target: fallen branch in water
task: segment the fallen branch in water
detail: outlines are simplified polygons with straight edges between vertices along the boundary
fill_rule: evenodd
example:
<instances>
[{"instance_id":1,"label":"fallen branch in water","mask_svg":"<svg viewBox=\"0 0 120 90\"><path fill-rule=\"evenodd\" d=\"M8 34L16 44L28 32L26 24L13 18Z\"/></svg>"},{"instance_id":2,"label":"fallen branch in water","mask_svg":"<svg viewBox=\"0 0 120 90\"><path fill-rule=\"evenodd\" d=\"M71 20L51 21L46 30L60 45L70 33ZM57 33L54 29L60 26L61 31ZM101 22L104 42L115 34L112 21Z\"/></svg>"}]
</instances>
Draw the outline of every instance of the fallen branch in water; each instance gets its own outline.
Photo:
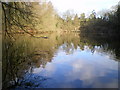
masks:
<instances>
[{"instance_id":1,"label":"fallen branch in water","mask_svg":"<svg viewBox=\"0 0 120 90\"><path fill-rule=\"evenodd\" d=\"M48 39L48 37L46 36L37 36L31 35L36 38L41 38Z\"/></svg>"},{"instance_id":2,"label":"fallen branch in water","mask_svg":"<svg viewBox=\"0 0 120 90\"><path fill-rule=\"evenodd\" d=\"M35 35L35 38L43 38L48 39L48 37L36 37Z\"/></svg>"}]
</instances>

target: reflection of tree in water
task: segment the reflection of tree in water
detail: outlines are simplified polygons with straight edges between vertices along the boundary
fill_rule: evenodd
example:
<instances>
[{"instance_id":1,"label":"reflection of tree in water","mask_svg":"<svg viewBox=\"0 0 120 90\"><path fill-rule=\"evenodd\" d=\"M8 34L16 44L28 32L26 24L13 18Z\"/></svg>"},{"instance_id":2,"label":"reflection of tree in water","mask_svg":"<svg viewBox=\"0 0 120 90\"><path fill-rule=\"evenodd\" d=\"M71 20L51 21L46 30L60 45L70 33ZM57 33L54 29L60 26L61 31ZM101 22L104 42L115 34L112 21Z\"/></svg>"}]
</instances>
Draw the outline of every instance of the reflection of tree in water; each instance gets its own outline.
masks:
<instances>
[{"instance_id":1,"label":"reflection of tree in water","mask_svg":"<svg viewBox=\"0 0 120 90\"><path fill-rule=\"evenodd\" d=\"M86 45L87 46L88 46L91 51L91 53L94 53L95 51L105 53L111 55L112 58L113 56L115 60L120 60L120 46L119 48L120 44L119 39L118 37L107 36L101 35L92 34L88 34L82 33L83 34L75 33L62 33L58 39L58 42L61 46L63 43L63 48L66 52L67 53L69 54L74 52L75 48L76 50L78 46L81 50L84 50Z\"/></svg>"},{"instance_id":2,"label":"reflection of tree in water","mask_svg":"<svg viewBox=\"0 0 120 90\"><path fill-rule=\"evenodd\" d=\"M80 39L78 38L80 38L78 34L79 33L62 33L58 39L57 43L61 45L62 45L63 50L68 54L72 54L73 53L76 48L77 50L77 48L80 43Z\"/></svg>"},{"instance_id":3,"label":"reflection of tree in water","mask_svg":"<svg viewBox=\"0 0 120 90\"><path fill-rule=\"evenodd\" d=\"M3 55L4 53L3 60L3 88L8 87L12 85L17 85L21 83L22 82L21 80L22 76L28 72L28 68L32 73L32 68L36 67L40 67L38 66L43 65L44 68L46 63L51 61L51 59L53 56L54 49L51 49L52 45L51 47L52 44L49 43L49 47L47 44L46 46L44 45L46 42L44 44L43 40L39 40L31 38L27 36L26 37L24 36L20 36L14 43L12 40L8 39L4 40L3 45Z\"/></svg>"},{"instance_id":4,"label":"reflection of tree in water","mask_svg":"<svg viewBox=\"0 0 120 90\"><path fill-rule=\"evenodd\" d=\"M2 67L3 71L2 69L3 73L2 72L3 76L2 74L3 78L3 88L6 87L10 86L12 84L16 85L17 84L18 84L19 79L22 74L26 72L22 71L22 70L27 69L30 63L30 59L27 55L27 54L23 52L25 51L24 48L25 50L24 46L26 45L18 45L16 46L14 42L10 41L5 41L4 39L3 46L3 56L4 54L3 59L3 69Z\"/></svg>"},{"instance_id":5,"label":"reflection of tree in water","mask_svg":"<svg viewBox=\"0 0 120 90\"><path fill-rule=\"evenodd\" d=\"M93 53L96 49L98 49L99 46L100 50L98 50L98 52L102 52L103 53L104 52L109 54L114 57L115 60L120 60L120 52L119 54L120 50L120 46L119 48L120 45L119 38L114 37L102 36L101 34L101 36L90 34L85 35L87 34L82 35L84 34L80 35L81 37L81 42L86 42L86 44L84 45L89 46L89 47ZM97 45L97 48L96 47Z\"/></svg>"},{"instance_id":6,"label":"reflection of tree in water","mask_svg":"<svg viewBox=\"0 0 120 90\"><path fill-rule=\"evenodd\" d=\"M22 76L23 76L28 72L32 72L32 70L33 68L42 66L44 68L47 63L47 62L51 62L53 56L57 50L61 45L66 44L65 48L64 49L68 54L72 53L74 50L75 48L76 50L79 42L79 37L75 33L69 34L71 33L65 34L58 34L58 35L55 33L45 35L49 37L49 39L34 38L26 35L16 35L17 40L14 43L12 40L8 39L4 40L3 45L3 55L4 53L3 60L3 86L7 87L11 86L11 84L16 86L16 85L20 84ZM24 79L23 80L24 82Z\"/></svg>"},{"instance_id":7,"label":"reflection of tree in water","mask_svg":"<svg viewBox=\"0 0 120 90\"><path fill-rule=\"evenodd\" d=\"M81 50L84 50L86 45L87 46L92 50L90 51L94 53L95 49L96 51L96 46L100 48L99 52L112 53L111 55L115 56L116 59L120 59L120 55L119 54L120 50L119 46L119 42L112 42L113 40L109 38L95 38L84 36L86 37L79 36L79 34L77 33L62 33L57 35L56 33L52 33L52 34L45 35L49 37L48 39L35 38L25 35L20 35L15 36L18 38L15 42L11 42L13 41L9 39L4 40L3 45L3 67L3 87L8 87L12 85L17 86L19 85L24 86L37 86L39 85L35 83L32 81L38 80L43 81L41 80L45 80L44 77L36 76L33 74L32 73L32 72L34 68L38 68L40 67L45 68L47 62L51 62L51 61L58 49L58 48L62 47L62 51L63 49L67 54L71 54L75 51L74 50L78 49L79 46ZM26 77L28 78L25 78ZM30 78L32 79L29 79Z\"/></svg>"}]
</instances>

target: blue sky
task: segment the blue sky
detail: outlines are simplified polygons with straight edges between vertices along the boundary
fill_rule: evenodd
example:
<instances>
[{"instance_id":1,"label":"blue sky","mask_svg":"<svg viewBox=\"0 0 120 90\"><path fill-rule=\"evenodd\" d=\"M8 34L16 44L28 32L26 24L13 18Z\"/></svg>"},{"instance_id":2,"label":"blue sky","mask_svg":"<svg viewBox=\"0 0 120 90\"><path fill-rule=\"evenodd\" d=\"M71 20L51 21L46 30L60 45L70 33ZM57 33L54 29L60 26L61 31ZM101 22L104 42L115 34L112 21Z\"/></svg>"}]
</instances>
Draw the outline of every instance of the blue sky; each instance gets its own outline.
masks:
<instances>
[{"instance_id":1,"label":"blue sky","mask_svg":"<svg viewBox=\"0 0 120 90\"><path fill-rule=\"evenodd\" d=\"M97 12L102 10L109 9L113 6L117 4L120 0L48 0L46 1L51 1L54 7L58 12L59 13L61 14L68 10L72 10L73 12L78 14L83 13L83 12L88 14L89 13L93 10L95 10Z\"/></svg>"}]
</instances>

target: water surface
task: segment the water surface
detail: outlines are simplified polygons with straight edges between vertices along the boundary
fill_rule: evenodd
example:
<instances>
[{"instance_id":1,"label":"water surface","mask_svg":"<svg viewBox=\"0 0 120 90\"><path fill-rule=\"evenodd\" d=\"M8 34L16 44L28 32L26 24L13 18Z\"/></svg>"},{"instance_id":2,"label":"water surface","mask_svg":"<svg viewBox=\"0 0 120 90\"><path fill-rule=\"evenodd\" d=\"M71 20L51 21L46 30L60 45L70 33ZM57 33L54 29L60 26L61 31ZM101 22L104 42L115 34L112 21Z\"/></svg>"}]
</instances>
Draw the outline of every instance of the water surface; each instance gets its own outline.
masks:
<instances>
[{"instance_id":1,"label":"water surface","mask_svg":"<svg viewBox=\"0 0 120 90\"><path fill-rule=\"evenodd\" d=\"M5 58L3 69L4 81L3 83L9 87L12 85L16 88L48 88L117 88L118 86L118 63L120 59L120 56L118 52L120 51L119 44L120 46L120 44L117 40L113 42L114 41L109 38L104 38L98 37L94 38L82 37L77 33L58 33L60 34L54 33L51 34L47 34L43 36L48 36L48 39L39 38L35 38L25 35L20 35L18 39L14 44L10 46L11 45L7 46L12 42L9 42L5 43L8 49L5 53L4 60ZM9 61L10 63L7 62Z\"/></svg>"}]
</instances>

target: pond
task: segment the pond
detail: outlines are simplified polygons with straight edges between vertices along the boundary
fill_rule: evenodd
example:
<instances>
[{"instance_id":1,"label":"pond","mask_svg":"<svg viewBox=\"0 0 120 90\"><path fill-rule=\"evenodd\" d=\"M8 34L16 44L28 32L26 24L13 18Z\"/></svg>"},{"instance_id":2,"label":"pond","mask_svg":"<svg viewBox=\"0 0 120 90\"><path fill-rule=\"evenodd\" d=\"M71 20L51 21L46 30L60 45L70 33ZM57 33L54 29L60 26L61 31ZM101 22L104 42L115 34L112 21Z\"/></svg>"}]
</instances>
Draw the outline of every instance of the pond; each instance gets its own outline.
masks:
<instances>
[{"instance_id":1,"label":"pond","mask_svg":"<svg viewBox=\"0 0 120 90\"><path fill-rule=\"evenodd\" d=\"M62 32L64 33L53 33L41 34L38 36L46 36L49 38L35 38L28 35L16 35L16 41L14 42L8 39L3 41L3 73L3 88L57 88L118 88L118 63L120 60L120 44L119 40L116 39L98 36L90 37L92 36L82 36L78 33L68 33Z\"/></svg>"}]
</instances>

